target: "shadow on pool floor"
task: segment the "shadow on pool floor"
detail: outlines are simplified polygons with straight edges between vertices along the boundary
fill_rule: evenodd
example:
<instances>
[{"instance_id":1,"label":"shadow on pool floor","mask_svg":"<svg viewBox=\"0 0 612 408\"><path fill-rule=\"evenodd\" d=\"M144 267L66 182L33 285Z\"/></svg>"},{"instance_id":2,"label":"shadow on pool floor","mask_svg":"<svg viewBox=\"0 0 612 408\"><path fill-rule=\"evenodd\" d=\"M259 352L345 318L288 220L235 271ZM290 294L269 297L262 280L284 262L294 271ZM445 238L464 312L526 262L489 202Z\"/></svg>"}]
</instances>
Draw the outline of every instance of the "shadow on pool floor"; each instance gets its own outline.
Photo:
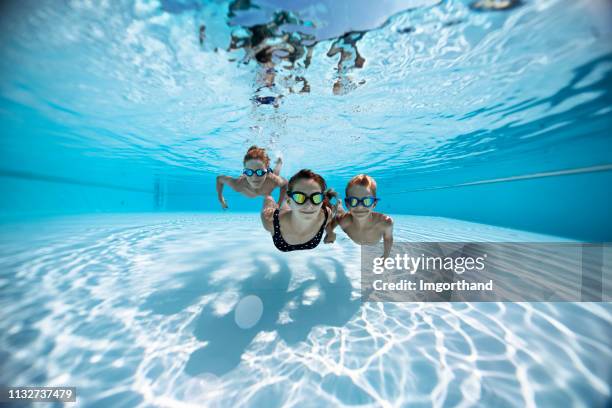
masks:
<instances>
[{"instance_id":1,"label":"shadow on pool floor","mask_svg":"<svg viewBox=\"0 0 612 408\"><path fill-rule=\"evenodd\" d=\"M255 260L256 269L253 274L241 283L240 291L241 297L252 295L259 297L263 304L262 316L252 328L242 329L235 323L233 311L218 318L208 304L196 319L194 333L198 340L207 341L207 345L193 352L188 361L185 369L188 374L194 376L204 373L219 375L227 374L240 363L242 354L259 332L266 331L274 331L289 345L305 340L313 327L320 325L343 327L360 308L359 299L351 299L352 287L342 264L332 259L334 265L335 281L331 283L326 272L312 263L309 266L314 278L303 282L297 289L288 291L292 272L286 262L280 260L280 271L272 273L268 264L260 260ZM309 304L304 302L305 291L316 284L320 291L318 298ZM291 321L284 324L279 322L280 313L285 309L290 301L296 306L290 310Z\"/></svg>"}]
</instances>

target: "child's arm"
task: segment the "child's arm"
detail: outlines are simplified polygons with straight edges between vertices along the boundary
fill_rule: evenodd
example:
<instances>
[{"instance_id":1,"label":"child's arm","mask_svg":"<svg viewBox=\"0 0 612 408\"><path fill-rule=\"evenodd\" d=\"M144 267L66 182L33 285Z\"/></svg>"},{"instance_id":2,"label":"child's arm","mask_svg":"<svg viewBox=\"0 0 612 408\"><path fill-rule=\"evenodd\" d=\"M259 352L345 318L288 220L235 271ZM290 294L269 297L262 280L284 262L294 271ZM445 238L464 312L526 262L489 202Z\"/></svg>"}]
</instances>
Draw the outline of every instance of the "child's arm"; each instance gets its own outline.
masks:
<instances>
[{"instance_id":1,"label":"child's arm","mask_svg":"<svg viewBox=\"0 0 612 408\"><path fill-rule=\"evenodd\" d=\"M344 208L342 200L338 199L337 198L336 211L336 216L338 217L342 217L349 213Z\"/></svg>"},{"instance_id":2,"label":"child's arm","mask_svg":"<svg viewBox=\"0 0 612 408\"><path fill-rule=\"evenodd\" d=\"M278 201L277 203L279 207L281 206L283 202L286 198L288 182L283 178L279 176L278 178L280 179L279 183L280 191Z\"/></svg>"},{"instance_id":3,"label":"child's arm","mask_svg":"<svg viewBox=\"0 0 612 408\"><path fill-rule=\"evenodd\" d=\"M383 258L389 257L392 248L393 242L393 221L391 217L385 216L384 221L383 237L384 243L384 251Z\"/></svg>"},{"instance_id":4,"label":"child's arm","mask_svg":"<svg viewBox=\"0 0 612 408\"><path fill-rule=\"evenodd\" d=\"M270 232L274 232L273 221L273 217L275 211L278 207L272 196L269 195L265 197L261 214L261 218L264 229Z\"/></svg>"},{"instance_id":5,"label":"child's arm","mask_svg":"<svg viewBox=\"0 0 612 408\"><path fill-rule=\"evenodd\" d=\"M216 179L216 188L218 196L218 199L221 204L223 209L227 209L228 206L223 196L223 190L224 184L228 184L232 189L237 190L237 180L232 178L228 176L219 175Z\"/></svg>"},{"instance_id":6,"label":"child's arm","mask_svg":"<svg viewBox=\"0 0 612 408\"><path fill-rule=\"evenodd\" d=\"M275 166L273 170L273 173L279 176L282 167L283 161L282 163L282 158L279 157L276 161Z\"/></svg>"},{"instance_id":7,"label":"child's arm","mask_svg":"<svg viewBox=\"0 0 612 408\"><path fill-rule=\"evenodd\" d=\"M331 207L331 216L325 228L326 234L324 238L324 243L331 243L335 242L336 236L334 230L340 223L344 217L345 213L342 207L341 201L339 200L338 195L334 190L330 189L327 193L328 197L328 201L332 197L336 199L336 203Z\"/></svg>"},{"instance_id":8,"label":"child's arm","mask_svg":"<svg viewBox=\"0 0 612 408\"><path fill-rule=\"evenodd\" d=\"M325 229L326 234L324 238L324 243L334 243L336 238L336 234L335 234L334 230L339 224L337 216L334 216L330 222L329 221Z\"/></svg>"},{"instance_id":9,"label":"child's arm","mask_svg":"<svg viewBox=\"0 0 612 408\"><path fill-rule=\"evenodd\" d=\"M336 236L334 230L338 225L343 229L347 228L351 223L350 218L350 214L346 212L341 213L337 213L328 224L325 229L326 233L324 240L325 243L331 243L335 242Z\"/></svg>"}]
</instances>

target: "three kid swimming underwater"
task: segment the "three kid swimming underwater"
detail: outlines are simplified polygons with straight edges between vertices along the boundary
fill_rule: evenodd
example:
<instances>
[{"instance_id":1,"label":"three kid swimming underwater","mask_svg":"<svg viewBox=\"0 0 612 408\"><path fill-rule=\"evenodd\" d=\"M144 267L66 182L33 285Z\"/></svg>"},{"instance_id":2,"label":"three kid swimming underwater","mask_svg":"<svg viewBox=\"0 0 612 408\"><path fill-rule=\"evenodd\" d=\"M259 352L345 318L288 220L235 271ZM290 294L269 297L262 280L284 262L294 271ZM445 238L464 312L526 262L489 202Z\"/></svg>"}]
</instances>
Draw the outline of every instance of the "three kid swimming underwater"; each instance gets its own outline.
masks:
<instances>
[{"instance_id":1,"label":"three kid swimming underwater","mask_svg":"<svg viewBox=\"0 0 612 408\"><path fill-rule=\"evenodd\" d=\"M244 167L243 174L237 178L219 175L216 182L218 198L224 209L229 208L223 196L223 188L226 184L236 191L250 197L265 196L261 215L262 223L265 229L271 233L274 245L281 251L285 252L297 250L312 249L319 245L325 231L324 243L334 243L336 236L334 230L338 225L356 244L369 245L384 241L384 258L389 256L393 241L393 222L391 218L381 213L373 211L379 199L376 195L376 182L372 177L362 174L353 177L346 186L344 202L349 209L345 211L334 189L328 189L324 178L308 169L301 169L287 181L279 175L283 161L278 159L273 170L270 166L270 160L264 148L251 146L244 157ZM271 192L278 187L280 190L278 201L272 199ZM330 200L336 197L336 203L332 205Z\"/></svg>"}]
</instances>

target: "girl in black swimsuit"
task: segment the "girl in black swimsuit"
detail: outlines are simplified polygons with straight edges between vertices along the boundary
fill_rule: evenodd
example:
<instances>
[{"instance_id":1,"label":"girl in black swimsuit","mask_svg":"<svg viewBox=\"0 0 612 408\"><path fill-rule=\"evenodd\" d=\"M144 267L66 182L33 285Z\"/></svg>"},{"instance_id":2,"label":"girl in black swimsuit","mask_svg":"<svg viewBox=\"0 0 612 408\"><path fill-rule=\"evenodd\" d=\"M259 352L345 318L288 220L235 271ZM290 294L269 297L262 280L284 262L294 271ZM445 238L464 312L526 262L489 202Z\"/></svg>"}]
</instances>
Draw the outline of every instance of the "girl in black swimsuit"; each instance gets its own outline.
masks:
<instances>
[{"instance_id":1,"label":"girl in black swimsuit","mask_svg":"<svg viewBox=\"0 0 612 408\"><path fill-rule=\"evenodd\" d=\"M310 170L304 169L295 174L289 181L286 202L280 209L271 196L266 197L261 215L264 228L272 234L274 245L281 251L285 252L297 250L313 249L320 243L324 230L331 225L332 215L332 207L329 200L337 194L327 187L323 178Z\"/></svg>"}]
</instances>

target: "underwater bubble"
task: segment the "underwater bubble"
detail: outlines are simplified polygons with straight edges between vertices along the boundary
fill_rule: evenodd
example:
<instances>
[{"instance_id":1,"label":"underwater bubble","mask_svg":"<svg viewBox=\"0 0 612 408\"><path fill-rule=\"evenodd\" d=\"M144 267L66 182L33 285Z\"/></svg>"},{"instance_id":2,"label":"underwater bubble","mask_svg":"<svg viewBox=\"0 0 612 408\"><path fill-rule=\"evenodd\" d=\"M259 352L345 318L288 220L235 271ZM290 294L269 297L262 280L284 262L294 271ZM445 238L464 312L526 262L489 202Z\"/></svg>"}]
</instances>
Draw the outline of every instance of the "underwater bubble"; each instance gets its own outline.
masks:
<instances>
[{"instance_id":1,"label":"underwater bubble","mask_svg":"<svg viewBox=\"0 0 612 408\"><path fill-rule=\"evenodd\" d=\"M236 324L243 329L248 329L256 325L259 321L263 312L263 304L260 298L254 295L249 295L240 300L240 301L236 307L234 316Z\"/></svg>"}]
</instances>

